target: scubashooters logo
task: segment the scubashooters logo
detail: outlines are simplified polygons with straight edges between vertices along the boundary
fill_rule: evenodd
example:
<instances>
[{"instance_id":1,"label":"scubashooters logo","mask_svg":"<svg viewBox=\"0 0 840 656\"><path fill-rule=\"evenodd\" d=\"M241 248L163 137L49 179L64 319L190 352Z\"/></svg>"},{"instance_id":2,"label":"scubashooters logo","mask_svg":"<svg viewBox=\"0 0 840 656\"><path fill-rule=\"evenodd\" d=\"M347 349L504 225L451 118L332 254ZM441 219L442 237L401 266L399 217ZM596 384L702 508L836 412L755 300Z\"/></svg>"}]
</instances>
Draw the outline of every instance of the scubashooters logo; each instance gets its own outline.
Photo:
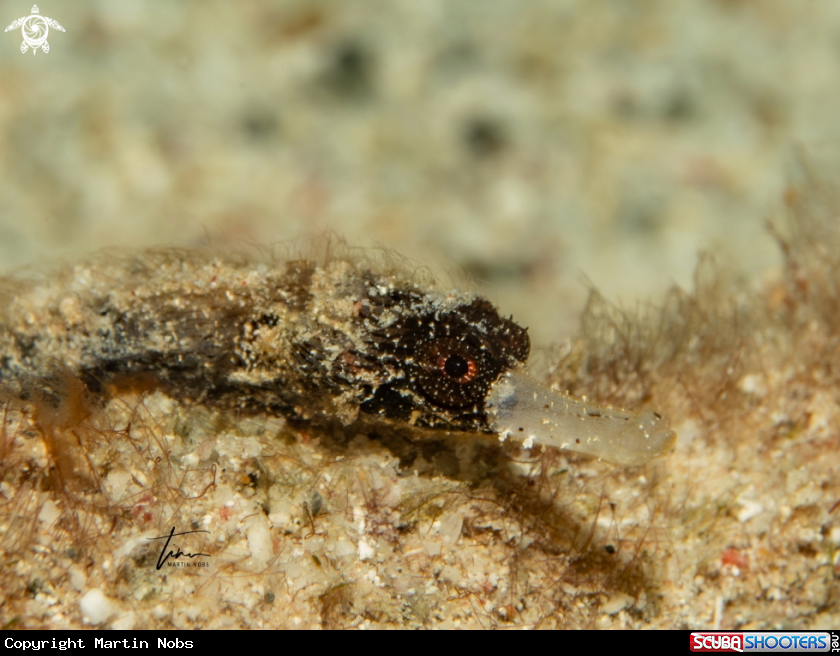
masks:
<instances>
[{"instance_id":1,"label":"scubashooters logo","mask_svg":"<svg viewBox=\"0 0 840 656\"><path fill-rule=\"evenodd\" d=\"M691 651L720 651L743 652L743 635L739 633L691 633Z\"/></svg>"},{"instance_id":2,"label":"scubashooters logo","mask_svg":"<svg viewBox=\"0 0 840 656\"><path fill-rule=\"evenodd\" d=\"M690 648L692 652L798 652L796 653L840 651L840 649L833 649L837 644L837 638L826 632L791 631L787 632L692 632L690 636Z\"/></svg>"}]
</instances>

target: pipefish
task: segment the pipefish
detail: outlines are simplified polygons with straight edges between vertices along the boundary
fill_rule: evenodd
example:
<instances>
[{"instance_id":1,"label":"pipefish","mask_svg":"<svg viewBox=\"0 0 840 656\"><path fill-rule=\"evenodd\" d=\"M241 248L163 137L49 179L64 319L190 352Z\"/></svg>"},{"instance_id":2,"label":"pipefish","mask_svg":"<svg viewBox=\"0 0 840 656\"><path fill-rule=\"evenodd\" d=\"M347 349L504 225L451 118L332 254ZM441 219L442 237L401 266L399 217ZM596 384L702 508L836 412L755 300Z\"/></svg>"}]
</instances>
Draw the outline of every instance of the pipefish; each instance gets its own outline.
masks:
<instances>
[{"instance_id":1,"label":"pipefish","mask_svg":"<svg viewBox=\"0 0 840 656\"><path fill-rule=\"evenodd\" d=\"M117 380L144 378L176 397L197 402L274 413L298 423L336 421L346 426L374 421L421 430L492 435L521 439L526 447L541 445L579 452L625 466L640 465L668 449L676 439L666 420L654 411L631 412L582 402L546 388L525 371L531 347L528 332L476 293L440 290L428 280L370 259L349 254L318 258L260 261L241 255L222 255L201 250L148 250L121 257L98 257L62 270L48 280L4 280L5 295L0 305L0 382L12 387L35 376L45 381L57 367L74 372L95 393Z\"/></svg>"}]
</instances>

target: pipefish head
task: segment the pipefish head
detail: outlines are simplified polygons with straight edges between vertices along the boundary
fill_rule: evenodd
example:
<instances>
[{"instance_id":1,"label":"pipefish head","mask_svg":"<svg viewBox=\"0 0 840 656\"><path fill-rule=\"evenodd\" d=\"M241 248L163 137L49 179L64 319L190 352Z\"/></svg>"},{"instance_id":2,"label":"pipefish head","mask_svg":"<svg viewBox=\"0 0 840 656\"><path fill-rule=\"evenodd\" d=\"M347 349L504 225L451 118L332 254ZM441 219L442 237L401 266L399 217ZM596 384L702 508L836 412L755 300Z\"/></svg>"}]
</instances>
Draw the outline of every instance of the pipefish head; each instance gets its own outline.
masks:
<instances>
[{"instance_id":1,"label":"pipefish head","mask_svg":"<svg viewBox=\"0 0 840 656\"><path fill-rule=\"evenodd\" d=\"M425 428L499 435L502 440L514 435L528 446L539 444L580 452L626 466L641 465L674 445L675 435L661 415L651 411L635 413L578 401L542 386L524 371L531 347L527 329L500 315L490 302L482 298L462 298L462 303L441 299L414 289L403 289L371 284L359 310L359 320L364 326L364 347L339 360L344 382L362 382L364 394L360 412Z\"/></svg>"},{"instance_id":2,"label":"pipefish head","mask_svg":"<svg viewBox=\"0 0 840 656\"><path fill-rule=\"evenodd\" d=\"M372 285L360 309L360 321L365 324L364 346L350 361L351 379L359 379L358 372L374 367L378 374L367 388L360 410L364 413L409 423L418 427L473 432L492 432L488 424L485 402L491 387L501 374L525 362L530 354L530 340L526 329L501 316L489 301L482 298L463 298L461 303L443 300L417 290L384 288Z\"/></svg>"}]
</instances>

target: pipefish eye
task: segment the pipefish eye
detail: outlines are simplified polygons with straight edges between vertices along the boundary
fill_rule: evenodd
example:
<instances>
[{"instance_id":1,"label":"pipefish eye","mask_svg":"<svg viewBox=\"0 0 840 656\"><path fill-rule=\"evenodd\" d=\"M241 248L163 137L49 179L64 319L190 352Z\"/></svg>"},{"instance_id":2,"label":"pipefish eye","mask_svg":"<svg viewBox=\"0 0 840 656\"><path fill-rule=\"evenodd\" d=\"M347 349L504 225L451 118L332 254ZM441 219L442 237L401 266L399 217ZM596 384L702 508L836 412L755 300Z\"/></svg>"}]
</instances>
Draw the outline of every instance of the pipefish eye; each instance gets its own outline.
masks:
<instances>
[{"instance_id":1,"label":"pipefish eye","mask_svg":"<svg viewBox=\"0 0 840 656\"><path fill-rule=\"evenodd\" d=\"M441 406L455 409L473 406L481 403L491 384L498 376L503 366L477 339L459 339L442 337L430 341L418 347L418 362L420 366L418 381L423 394L431 401Z\"/></svg>"},{"instance_id":2,"label":"pipefish eye","mask_svg":"<svg viewBox=\"0 0 840 656\"><path fill-rule=\"evenodd\" d=\"M474 378L478 369L474 359L462 355L456 352L446 355L439 355L438 360L438 364L443 373L452 380L459 383L464 383L468 382Z\"/></svg>"}]
</instances>

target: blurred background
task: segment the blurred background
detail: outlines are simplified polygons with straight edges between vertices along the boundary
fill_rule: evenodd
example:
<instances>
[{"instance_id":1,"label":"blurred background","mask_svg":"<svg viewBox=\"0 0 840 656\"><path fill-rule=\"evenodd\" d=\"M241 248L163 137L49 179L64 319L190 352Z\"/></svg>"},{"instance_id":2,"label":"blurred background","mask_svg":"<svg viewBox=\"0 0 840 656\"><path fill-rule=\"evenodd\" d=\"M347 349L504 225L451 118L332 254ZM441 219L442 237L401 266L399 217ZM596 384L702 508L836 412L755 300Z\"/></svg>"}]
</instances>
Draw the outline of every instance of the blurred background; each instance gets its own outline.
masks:
<instances>
[{"instance_id":1,"label":"blurred background","mask_svg":"<svg viewBox=\"0 0 840 656\"><path fill-rule=\"evenodd\" d=\"M127 0L44 0L38 9L67 29L48 33L49 52L21 53L21 28L0 35L0 271L76 257L82 253L112 246L265 244L335 229L355 245L383 244L436 267L463 272L485 284L487 295L531 329L536 343L559 341L574 328L586 296L585 275L613 301L655 297L673 282L690 286L698 249L722 251L750 276L779 262L763 223L783 213L783 193L798 152L827 147L837 138L840 100L840 4L834 0L363 0L201 1ZM2 26L31 13L31 0L0 3Z\"/></svg>"}]
</instances>

